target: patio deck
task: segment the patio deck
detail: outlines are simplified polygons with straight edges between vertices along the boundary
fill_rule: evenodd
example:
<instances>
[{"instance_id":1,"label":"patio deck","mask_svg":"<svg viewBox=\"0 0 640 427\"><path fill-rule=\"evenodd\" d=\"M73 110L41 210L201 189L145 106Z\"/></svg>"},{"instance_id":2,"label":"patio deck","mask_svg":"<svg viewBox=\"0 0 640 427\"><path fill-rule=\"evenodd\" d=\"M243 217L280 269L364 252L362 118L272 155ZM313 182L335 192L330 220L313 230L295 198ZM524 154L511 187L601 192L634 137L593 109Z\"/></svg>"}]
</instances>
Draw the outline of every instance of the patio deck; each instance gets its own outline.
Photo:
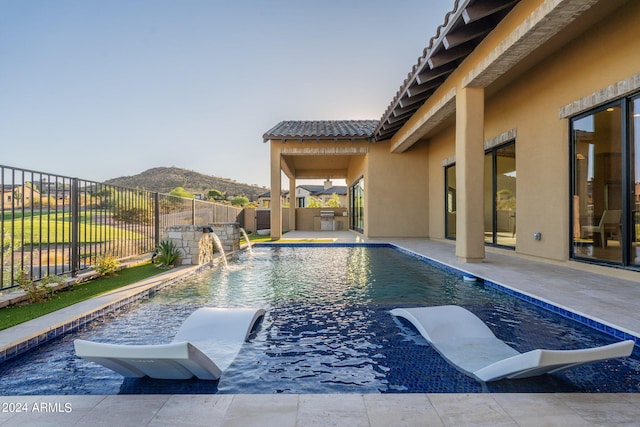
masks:
<instances>
[{"instance_id":1,"label":"patio deck","mask_svg":"<svg viewBox=\"0 0 640 427\"><path fill-rule=\"evenodd\" d=\"M459 426L466 425L509 426L546 425L579 426L592 425L609 426L638 425L640 421L640 394L589 394L573 393L527 394L458 394L300 395L180 395L56 396L0 397L0 426L44 425L95 426L103 425L162 426L300 426ZM638 280L617 279L578 270L568 266L544 263L504 253L487 252L485 262L476 265L457 262L452 244L421 239L365 239L353 232L291 232L286 234L287 239L334 238L336 242L389 242L478 276L519 290L638 335L640 328L640 284ZM28 412L17 412L16 402L27 408Z\"/></svg>"}]
</instances>

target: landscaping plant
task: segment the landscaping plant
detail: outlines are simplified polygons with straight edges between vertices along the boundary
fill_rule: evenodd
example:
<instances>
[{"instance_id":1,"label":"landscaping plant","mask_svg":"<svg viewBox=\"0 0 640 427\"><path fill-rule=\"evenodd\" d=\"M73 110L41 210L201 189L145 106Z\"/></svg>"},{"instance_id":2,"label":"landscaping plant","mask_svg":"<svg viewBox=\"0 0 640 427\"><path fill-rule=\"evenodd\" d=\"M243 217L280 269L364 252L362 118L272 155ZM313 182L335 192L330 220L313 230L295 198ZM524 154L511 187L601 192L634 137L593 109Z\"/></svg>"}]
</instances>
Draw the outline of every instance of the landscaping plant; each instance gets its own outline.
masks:
<instances>
[{"instance_id":1,"label":"landscaping plant","mask_svg":"<svg viewBox=\"0 0 640 427\"><path fill-rule=\"evenodd\" d=\"M158 244L155 250L155 253L152 259L156 266L160 268L172 268L180 257L182 256L182 252L174 242L170 240L166 240L168 241L163 241Z\"/></svg>"},{"instance_id":2,"label":"landscaping plant","mask_svg":"<svg viewBox=\"0 0 640 427\"><path fill-rule=\"evenodd\" d=\"M120 264L118 260L113 255L107 254L101 256L97 258L94 268L97 273L101 276L110 276L115 275L120 268Z\"/></svg>"},{"instance_id":3,"label":"landscaping plant","mask_svg":"<svg viewBox=\"0 0 640 427\"><path fill-rule=\"evenodd\" d=\"M55 291L51 284L62 283L65 279L65 277L48 275L39 281L33 281L24 270L19 270L16 276L16 281L21 289L24 290L28 297L30 303L42 302L51 299Z\"/></svg>"}]
</instances>

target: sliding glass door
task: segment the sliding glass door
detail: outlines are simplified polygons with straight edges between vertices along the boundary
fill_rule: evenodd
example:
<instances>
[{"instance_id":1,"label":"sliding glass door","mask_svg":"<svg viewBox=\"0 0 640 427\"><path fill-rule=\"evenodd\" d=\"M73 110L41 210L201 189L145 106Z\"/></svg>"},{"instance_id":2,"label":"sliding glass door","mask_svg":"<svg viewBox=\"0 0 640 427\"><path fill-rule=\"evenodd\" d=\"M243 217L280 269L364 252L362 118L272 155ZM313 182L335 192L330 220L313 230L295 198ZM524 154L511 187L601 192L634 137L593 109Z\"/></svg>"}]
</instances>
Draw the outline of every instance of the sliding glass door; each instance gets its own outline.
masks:
<instances>
[{"instance_id":1,"label":"sliding glass door","mask_svg":"<svg viewBox=\"0 0 640 427\"><path fill-rule=\"evenodd\" d=\"M622 263L621 228L622 204L622 104L620 103L577 119L573 121L573 131L575 155L574 163L573 232L573 248L575 256L617 263Z\"/></svg>"},{"instance_id":2,"label":"sliding glass door","mask_svg":"<svg viewBox=\"0 0 640 427\"><path fill-rule=\"evenodd\" d=\"M360 178L357 182L350 187L350 228L362 233L364 229L364 178Z\"/></svg>"},{"instance_id":3,"label":"sliding glass door","mask_svg":"<svg viewBox=\"0 0 640 427\"><path fill-rule=\"evenodd\" d=\"M571 239L572 257L582 259L625 266L640 266L639 240L640 236L640 160L638 156L640 149L640 97L618 101L575 118L571 121L572 151L572 221Z\"/></svg>"},{"instance_id":4,"label":"sliding glass door","mask_svg":"<svg viewBox=\"0 0 640 427\"><path fill-rule=\"evenodd\" d=\"M630 148L630 167L631 171L630 175L631 179L629 183L631 187L629 193L631 196L630 204L631 224L630 236L631 244L631 254L630 259L632 264L636 266L640 266L640 97L637 97L631 101L629 116L630 130L629 134L631 139Z\"/></svg>"},{"instance_id":5,"label":"sliding glass door","mask_svg":"<svg viewBox=\"0 0 640 427\"><path fill-rule=\"evenodd\" d=\"M516 242L516 152L515 141L487 151L485 155L484 215L485 219L485 243L515 248Z\"/></svg>"},{"instance_id":6,"label":"sliding glass door","mask_svg":"<svg viewBox=\"0 0 640 427\"><path fill-rule=\"evenodd\" d=\"M445 188L446 192L445 197L446 214L445 225L445 237L448 239L456 239L456 167L455 164L445 167Z\"/></svg>"}]
</instances>

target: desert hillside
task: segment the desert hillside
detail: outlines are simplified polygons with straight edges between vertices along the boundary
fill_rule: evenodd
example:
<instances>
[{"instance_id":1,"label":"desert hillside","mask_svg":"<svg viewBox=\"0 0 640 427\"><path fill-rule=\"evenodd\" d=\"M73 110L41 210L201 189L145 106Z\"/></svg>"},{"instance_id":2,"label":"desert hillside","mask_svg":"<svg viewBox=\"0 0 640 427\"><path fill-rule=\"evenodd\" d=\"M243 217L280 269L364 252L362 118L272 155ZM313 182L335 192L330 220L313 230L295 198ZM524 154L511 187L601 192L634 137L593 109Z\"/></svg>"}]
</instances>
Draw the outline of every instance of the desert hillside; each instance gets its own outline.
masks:
<instances>
[{"instance_id":1,"label":"desert hillside","mask_svg":"<svg viewBox=\"0 0 640 427\"><path fill-rule=\"evenodd\" d=\"M257 196L267 191L267 188L241 183L231 180L203 174L193 171L185 169L173 167L159 167L146 170L136 175L114 178L104 182L108 184L131 188L136 188L163 193L168 193L176 187L181 187L194 194L205 194L210 190L217 190L227 194L227 196L242 195L247 197L252 200L255 200Z\"/></svg>"}]
</instances>

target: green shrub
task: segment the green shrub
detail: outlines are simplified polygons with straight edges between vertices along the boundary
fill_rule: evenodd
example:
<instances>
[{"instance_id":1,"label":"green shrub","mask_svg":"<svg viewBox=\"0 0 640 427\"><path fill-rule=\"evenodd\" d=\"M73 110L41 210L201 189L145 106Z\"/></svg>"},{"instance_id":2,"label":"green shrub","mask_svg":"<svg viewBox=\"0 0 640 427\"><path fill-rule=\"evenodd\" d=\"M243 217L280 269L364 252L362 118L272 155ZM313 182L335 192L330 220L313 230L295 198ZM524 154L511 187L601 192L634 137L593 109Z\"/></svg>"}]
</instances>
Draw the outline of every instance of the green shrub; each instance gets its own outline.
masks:
<instances>
[{"instance_id":1,"label":"green shrub","mask_svg":"<svg viewBox=\"0 0 640 427\"><path fill-rule=\"evenodd\" d=\"M177 247L173 241L167 240L169 241L163 241L158 244L155 250L155 255L153 258L154 263L160 268L170 268L174 266L177 261L182 255L181 250Z\"/></svg>"},{"instance_id":2,"label":"green shrub","mask_svg":"<svg viewBox=\"0 0 640 427\"><path fill-rule=\"evenodd\" d=\"M55 291L54 291L53 287L47 285L58 283L62 283L65 279L65 277L59 276L53 276L49 275L38 281L33 281L24 270L19 270L16 276L16 281L21 289L24 290L28 297L30 303L42 302L51 299Z\"/></svg>"},{"instance_id":3,"label":"green shrub","mask_svg":"<svg viewBox=\"0 0 640 427\"><path fill-rule=\"evenodd\" d=\"M111 276L115 274L120 268L120 264L118 260L112 255L102 255L96 259L96 262L94 268L97 273L101 276Z\"/></svg>"}]
</instances>

